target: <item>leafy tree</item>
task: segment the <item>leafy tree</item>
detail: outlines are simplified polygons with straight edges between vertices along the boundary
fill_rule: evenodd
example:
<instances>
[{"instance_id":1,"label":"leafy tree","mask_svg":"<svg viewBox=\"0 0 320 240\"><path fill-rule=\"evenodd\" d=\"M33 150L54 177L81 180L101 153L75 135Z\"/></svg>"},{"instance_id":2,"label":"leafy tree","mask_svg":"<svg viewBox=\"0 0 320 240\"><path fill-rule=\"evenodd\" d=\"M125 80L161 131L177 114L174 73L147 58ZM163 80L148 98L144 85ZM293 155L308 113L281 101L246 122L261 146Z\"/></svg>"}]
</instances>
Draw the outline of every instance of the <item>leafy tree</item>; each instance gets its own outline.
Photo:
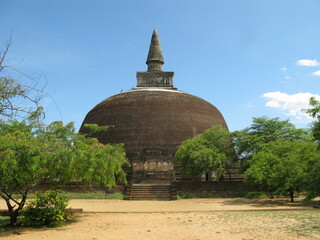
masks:
<instances>
[{"instance_id":1,"label":"leafy tree","mask_svg":"<svg viewBox=\"0 0 320 240\"><path fill-rule=\"evenodd\" d=\"M112 145L104 145L99 143L97 139L87 137L76 132L72 122L65 125L61 122L57 121L47 125L41 124L38 120L39 112L29 118L20 122L16 120L4 122L0 122L0 195L5 201L7 205L10 218L10 222L13 226L17 222L17 217L24 206L30 189L34 186L44 182L55 182L58 184L63 184L73 181L83 181L89 184L98 185L102 184L110 187L116 185L117 181L127 182L122 166L128 163L125 156L125 152L122 144ZM18 193L22 196L16 199L13 193Z\"/></svg>"},{"instance_id":2,"label":"leafy tree","mask_svg":"<svg viewBox=\"0 0 320 240\"><path fill-rule=\"evenodd\" d=\"M179 146L175 155L175 162L181 165L181 173L185 175L198 176L204 173L215 171L217 175L217 179L223 176L228 162L234 158L234 151L231 145L230 134L228 131L220 126L214 126L203 133L199 134L192 138L185 141Z\"/></svg>"},{"instance_id":3,"label":"leafy tree","mask_svg":"<svg viewBox=\"0 0 320 240\"><path fill-rule=\"evenodd\" d=\"M307 190L308 194L307 198L310 199L320 196L320 159L318 158L310 163L310 165L308 177L308 181L309 185ZM315 118L311 125L313 137L318 144L318 151L320 151L320 101L316 100L314 97L310 98L310 104L311 108L305 111L312 117Z\"/></svg>"},{"instance_id":4,"label":"leafy tree","mask_svg":"<svg viewBox=\"0 0 320 240\"><path fill-rule=\"evenodd\" d=\"M316 150L316 145L313 141L283 140L281 139L264 144L259 152L253 154L252 159L249 160L250 167L245 172L246 176L244 181L256 184L270 191L274 191L280 193L289 192L292 203L294 200L294 192L300 190L308 185L308 171L311 162L319 159L319 155Z\"/></svg>"},{"instance_id":5,"label":"leafy tree","mask_svg":"<svg viewBox=\"0 0 320 240\"><path fill-rule=\"evenodd\" d=\"M72 181L83 181L89 184L98 185L102 184L110 187L115 185L117 180L127 182L122 166L128 164L122 144L112 145L101 145L96 138L89 138L76 132L72 122L65 125L61 122L57 121L47 125L43 124L41 120L42 110L39 103L44 91L36 89L36 82L32 85L23 85L11 77L7 72L14 71L29 79L35 80L9 65L5 64L5 59L12 42L11 37L5 46L4 50L0 50L0 195L5 201L7 205L11 224L15 224L18 216L25 204L30 189L37 184L48 181L63 184ZM92 131L100 131L102 127L90 126ZM18 193L22 196L16 199L13 193Z\"/></svg>"},{"instance_id":6,"label":"leafy tree","mask_svg":"<svg viewBox=\"0 0 320 240\"><path fill-rule=\"evenodd\" d=\"M240 131L235 131L233 134L233 140L238 157L241 163L241 168L244 170L249 167L247 160L252 158L253 154L258 152L263 149L264 144L279 140L285 141L292 140L304 140L309 139L310 135L308 131L304 129L298 129L291 123L288 120L282 121L278 118L273 118L261 117L259 118L253 118L253 123L248 127Z\"/></svg>"},{"instance_id":7,"label":"leafy tree","mask_svg":"<svg viewBox=\"0 0 320 240\"><path fill-rule=\"evenodd\" d=\"M320 154L318 149L318 158L310 160L307 177L307 182L308 184L306 189L307 193L307 200L310 200L316 197L320 196Z\"/></svg>"},{"instance_id":8,"label":"leafy tree","mask_svg":"<svg viewBox=\"0 0 320 240\"><path fill-rule=\"evenodd\" d=\"M314 120L311 126L312 126L312 131L314 138L319 144L319 150L320 148L320 101L316 100L313 96L311 99L310 97L310 104L311 108L305 111L312 117L315 118L315 122Z\"/></svg>"}]
</instances>

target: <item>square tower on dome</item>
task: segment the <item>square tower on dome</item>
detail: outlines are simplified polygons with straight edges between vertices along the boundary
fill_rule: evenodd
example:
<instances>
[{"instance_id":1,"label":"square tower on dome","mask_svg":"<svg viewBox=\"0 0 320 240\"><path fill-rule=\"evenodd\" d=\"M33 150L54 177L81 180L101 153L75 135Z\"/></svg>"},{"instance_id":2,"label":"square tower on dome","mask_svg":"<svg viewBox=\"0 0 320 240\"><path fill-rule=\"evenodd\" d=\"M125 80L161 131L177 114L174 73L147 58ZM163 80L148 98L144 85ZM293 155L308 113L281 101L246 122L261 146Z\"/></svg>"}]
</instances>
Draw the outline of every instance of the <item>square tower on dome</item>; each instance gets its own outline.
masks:
<instances>
[{"instance_id":1,"label":"square tower on dome","mask_svg":"<svg viewBox=\"0 0 320 240\"><path fill-rule=\"evenodd\" d=\"M137 88L153 87L160 88L168 88L173 89L173 78L174 72L162 72L162 66L164 63L160 42L156 29L155 28L152 36L148 55L146 63L148 66L148 72L137 72L136 76L137 78Z\"/></svg>"}]
</instances>

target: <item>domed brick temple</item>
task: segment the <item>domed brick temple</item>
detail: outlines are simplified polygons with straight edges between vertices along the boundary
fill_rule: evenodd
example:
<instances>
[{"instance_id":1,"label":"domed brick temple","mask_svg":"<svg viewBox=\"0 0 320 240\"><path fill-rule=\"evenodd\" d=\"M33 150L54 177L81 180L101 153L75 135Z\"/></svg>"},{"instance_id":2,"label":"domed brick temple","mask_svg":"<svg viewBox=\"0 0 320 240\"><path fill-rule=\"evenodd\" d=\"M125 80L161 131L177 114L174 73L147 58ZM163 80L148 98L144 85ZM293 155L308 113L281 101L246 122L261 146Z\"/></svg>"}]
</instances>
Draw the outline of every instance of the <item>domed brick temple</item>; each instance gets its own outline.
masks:
<instances>
[{"instance_id":1,"label":"domed brick temple","mask_svg":"<svg viewBox=\"0 0 320 240\"><path fill-rule=\"evenodd\" d=\"M137 86L131 90L117 94L106 99L97 105L88 113L83 122L80 132L85 132L83 125L89 123L104 126L115 126L96 136L101 143L123 143L131 166L127 171L128 183L126 194L126 199L174 199L176 195L173 184L176 180L183 179L173 161L175 152L178 146L185 140L203 132L214 125L220 125L227 129L226 122L218 109L208 102L196 96L177 90L173 84L174 72L162 72L164 61L157 31L154 30L146 63L148 67L147 72L136 72Z\"/></svg>"}]
</instances>

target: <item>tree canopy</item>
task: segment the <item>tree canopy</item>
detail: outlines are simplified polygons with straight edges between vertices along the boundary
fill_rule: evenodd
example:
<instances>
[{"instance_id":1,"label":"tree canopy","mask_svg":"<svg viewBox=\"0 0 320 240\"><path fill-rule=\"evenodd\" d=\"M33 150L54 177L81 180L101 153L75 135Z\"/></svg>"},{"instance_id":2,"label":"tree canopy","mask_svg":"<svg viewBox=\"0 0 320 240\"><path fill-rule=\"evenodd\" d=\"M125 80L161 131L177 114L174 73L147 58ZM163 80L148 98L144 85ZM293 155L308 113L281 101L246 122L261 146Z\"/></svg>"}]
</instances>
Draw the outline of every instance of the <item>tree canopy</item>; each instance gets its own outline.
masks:
<instances>
[{"instance_id":1,"label":"tree canopy","mask_svg":"<svg viewBox=\"0 0 320 240\"><path fill-rule=\"evenodd\" d=\"M320 196L320 161L319 157L318 159L311 161L310 166L308 172L308 199L311 199ZM320 151L320 101L316 100L313 96L310 100L310 108L306 111L311 117L315 118L311 125L312 133L315 140L318 144L318 151Z\"/></svg>"},{"instance_id":2,"label":"tree canopy","mask_svg":"<svg viewBox=\"0 0 320 240\"><path fill-rule=\"evenodd\" d=\"M304 129L298 129L288 120L282 121L278 118L258 117L260 118L253 118L253 123L248 127L240 131L235 131L233 134L233 140L238 157L241 162L242 168L244 170L248 168L248 159L252 158L252 154L259 152L263 148L264 144L279 140L285 141L294 140L305 140L310 138L310 135L308 131Z\"/></svg>"},{"instance_id":3,"label":"tree canopy","mask_svg":"<svg viewBox=\"0 0 320 240\"><path fill-rule=\"evenodd\" d=\"M319 159L319 155L316 149L316 144L311 141L303 141L293 140L289 141L281 140L277 140L264 144L259 152L253 154L253 158L248 161L250 166L245 172L246 176L244 181L256 184L269 191L273 192L282 193L289 192L292 203L294 200L294 192L306 189L308 182L308 171L311 162Z\"/></svg>"},{"instance_id":4,"label":"tree canopy","mask_svg":"<svg viewBox=\"0 0 320 240\"><path fill-rule=\"evenodd\" d=\"M316 100L313 96L311 99L310 97L310 106L311 108L306 110L306 111L311 117L315 118L311 125L313 135L315 139L319 144L319 150L320 148L320 101Z\"/></svg>"},{"instance_id":5,"label":"tree canopy","mask_svg":"<svg viewBox=\"0 0 320 240\"><path fill-rule=\"evenodd\" d=\"M126 176L121 166L128 164L123 146L123 144L109 145L100 144L96 138L89 138L76 132L73 123L69 123L65 125L59 121L53 122L47 126L32 117L28 119L21 121L14 120L6 122L0 122L0 196L6 201L13 225L16 220L18 213L23 207L29 191L33 186L45 182L50 182L58 184L63 184L73 181L82 181L88 184L109 186L110 187L115 186L117 181L126 182ZM14 199L13 193L21 193L21 200Z\"/></svg>"},{"instance_id":6,"label":"tree canopy","mask_svg":"<svg viewBox=\"0 0 320 240\"><path fill-rule=\"evenodd\" d=\"M185 175L194 176L199 176L204 173L209 172L215 171L218 179L224 174L228 161L232 161L234 157L234 151L231 145L230 133L225 129L220 126L214 126L203 133L199 134L192 138L185 141L179 146L175 155L175 162L179 165L181 165L181 173Z\"/></svg>"},{"instance_id":7,"label":"tree canopy","mask_svg":"<svg viewBox=\"0 0 320 240\"><path fill-rule=\"evenodd\" d=\"M309 200L317 197L320 196L320 153L318 149L318 156L316 159L312 159L310 160L307 172L307 183L308 183L306 188L307 194L307 199ZM319 150L319 145L318 148Z\"/></svg>"}]
</instances>

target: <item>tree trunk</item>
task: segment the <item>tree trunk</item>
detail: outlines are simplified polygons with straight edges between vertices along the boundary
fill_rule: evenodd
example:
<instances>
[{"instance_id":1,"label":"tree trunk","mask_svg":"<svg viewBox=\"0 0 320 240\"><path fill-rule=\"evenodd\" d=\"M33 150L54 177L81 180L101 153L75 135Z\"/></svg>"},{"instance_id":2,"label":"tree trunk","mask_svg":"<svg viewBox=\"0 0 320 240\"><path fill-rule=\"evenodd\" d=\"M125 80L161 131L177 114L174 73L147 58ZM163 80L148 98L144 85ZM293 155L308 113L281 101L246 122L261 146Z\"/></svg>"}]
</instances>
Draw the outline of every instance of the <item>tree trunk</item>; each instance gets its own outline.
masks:
<instances>
[{"instance_id":1,"label":"tree trunk","mask_svg":"<svg viewBox=\"0 0 320 240\"><path fill-rule=\"evenodd\" d=\"M291 202L294 202L294 190L289 190L289 191Z\"/></svg>"},{"instance_id":2,"label":"tree trunk","mask_svg":"<svg viewBox=\"0 0 320 240\"><path fill-rule=\"evenodd\" d=\"M16 225L17 221L17 217L19 216L20 212L23 208L25 204L27 197L29 189L28 187L24 192L20 192L20 193L22 196L22 198L20 202L13 198L11 193L7 193L5 190L1 189L0 195L5 201L7 205L8 209L8 215L10 218L10 225L12 226ZM11 202L12 200L15 204L16 205L12 205ZM19 206L16 208L14 207Z\"/></svg>"},{"instance_id":3,"label":"tree trunk","mask_svg":"<svg viewBox=\"0 0 320 240\"><path fill-rule=\"evenodd\" d=\"M10 220L10 224L11 226L15 226L17 222L18 212L16 209L14 212L13 210L10 214L9 212Z\"/></svg>"},{"instance_id":4,"label":"tree trunk","mask_svg":"<svg viewBox=\"0 0 320 240\"><path fill-rule=\"evenodd\" d=\"M227 170L229 177L230 182L231 180L231 173L229 169L227 168L225 169Z\"/></svg>"}]
</instances>

